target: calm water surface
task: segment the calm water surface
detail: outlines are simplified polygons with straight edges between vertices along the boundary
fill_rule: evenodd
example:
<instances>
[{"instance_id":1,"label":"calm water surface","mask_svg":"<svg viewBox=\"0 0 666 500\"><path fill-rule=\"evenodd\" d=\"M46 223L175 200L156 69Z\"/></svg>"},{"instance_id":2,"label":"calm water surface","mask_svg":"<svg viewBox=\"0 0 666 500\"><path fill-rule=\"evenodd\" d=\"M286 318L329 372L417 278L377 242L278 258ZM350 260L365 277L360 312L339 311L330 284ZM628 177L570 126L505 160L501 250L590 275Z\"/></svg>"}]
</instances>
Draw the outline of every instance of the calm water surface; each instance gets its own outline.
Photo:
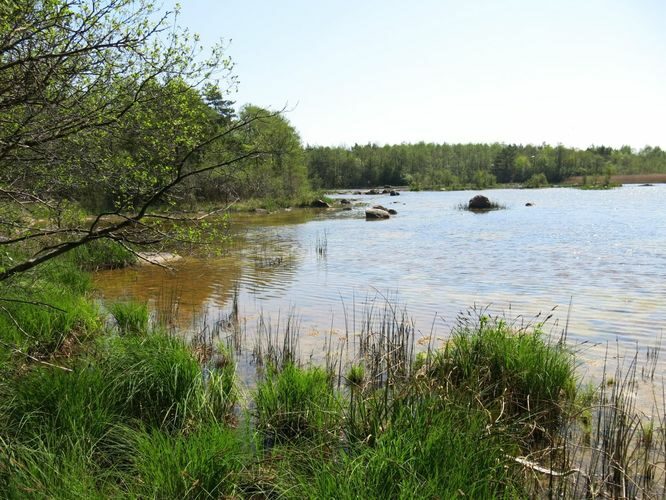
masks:
<instances>
[{"instance_id":1,"label":"calm water surface","mask_svg":"<svg viewBox=\"0 0 666 500\"><path fill-rule=\"evenodd\" d=\"M631 186L605 191L584 191L572 189L490 190L485 195L505 205L507 209L478 214L456 209L476 192L405 192L400 196L356 197L358 202L377 203L397 210L399 215L383 221L365 221L362 205L351 210L299 211L262 216L241 216L232 226L238 240L222 257L204 260L189 258L178 263L174 273L150 266L97 273L95 284L106 301L128 296L149 302L154 307L178 301L181 326L195 323L204 316L213 321L229 309L234 289L238 289L241 314L250 332L261 314L274 319L292 312L300 318L303 351L316 350L322 346L322 332L344 329L345 315L361 317L365 302L384 303L384 296L404 306L423 335L429 335L434 325L436 335L445 337L459 315L475 304L511 318L522 317L526 321L555 309L548 325L558 335L565 326L570 301L571 305L567 338L578 347L587 367L594 372L608 344L612 351L633 352L658 345L666 322L666 185Z\"/></svg>"}]
</instances>

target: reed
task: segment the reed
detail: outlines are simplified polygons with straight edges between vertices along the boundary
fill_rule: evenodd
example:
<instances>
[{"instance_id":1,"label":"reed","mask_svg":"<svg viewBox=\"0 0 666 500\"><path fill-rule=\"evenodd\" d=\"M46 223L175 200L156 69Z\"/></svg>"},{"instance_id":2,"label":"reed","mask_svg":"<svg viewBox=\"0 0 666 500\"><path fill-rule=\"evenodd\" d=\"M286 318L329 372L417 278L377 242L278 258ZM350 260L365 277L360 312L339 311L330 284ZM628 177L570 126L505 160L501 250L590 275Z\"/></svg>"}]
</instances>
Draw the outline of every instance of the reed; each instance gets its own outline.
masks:
<instances>
[{"instance_id":1,"label":"reed","mask_svg":"<svg viewBox=\"0 0 666 500\"><path fill-rule=\"evenodd\" d=\"M318 258L326 258L328 254L328 244L327 233L325 229L322 235L317 234L315 245L315 250Z\"/></svg>"}]
</instances>

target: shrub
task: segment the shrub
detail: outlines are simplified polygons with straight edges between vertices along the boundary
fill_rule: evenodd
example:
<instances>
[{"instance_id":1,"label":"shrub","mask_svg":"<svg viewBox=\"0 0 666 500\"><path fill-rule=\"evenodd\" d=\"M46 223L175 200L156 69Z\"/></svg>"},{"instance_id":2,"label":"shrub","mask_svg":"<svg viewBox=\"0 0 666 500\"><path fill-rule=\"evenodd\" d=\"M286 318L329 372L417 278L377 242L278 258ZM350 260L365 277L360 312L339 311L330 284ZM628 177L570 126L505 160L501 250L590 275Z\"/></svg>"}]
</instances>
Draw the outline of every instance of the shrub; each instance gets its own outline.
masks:
<instances>
[{"instance_id":1,"label":"shrub","mask_svg":"<svg viewBox=\"0 0 666 500\"><path fill-rule=\"evenodd\" d=\"M540 188L549 185L547 177L544 173L535 173L524 183L524 187L529 188Z\"/></svg>"}]
</instances>

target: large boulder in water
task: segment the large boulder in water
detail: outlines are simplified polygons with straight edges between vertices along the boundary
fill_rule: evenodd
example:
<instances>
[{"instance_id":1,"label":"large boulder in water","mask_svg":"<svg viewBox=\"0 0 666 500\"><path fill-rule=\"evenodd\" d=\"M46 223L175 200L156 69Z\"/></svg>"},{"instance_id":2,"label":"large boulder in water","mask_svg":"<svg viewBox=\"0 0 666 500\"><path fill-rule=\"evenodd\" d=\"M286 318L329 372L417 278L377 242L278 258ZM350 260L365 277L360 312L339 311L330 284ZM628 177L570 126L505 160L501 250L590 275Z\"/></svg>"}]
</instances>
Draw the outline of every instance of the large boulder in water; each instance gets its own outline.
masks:
<instances>
[{"instance_id":1,"label":"large boulder in water","mask_svg":"<svg viewBox=\"0 0 666 500\"><path fill-rule=\"evenodd\" d=\"M388 211L377 208L370 208L365 210L366 219L370 220L383 219L387 219L391 217Z\"/></svg>"},{"instance_id":2,"label":"large boulder in water","mask_svg":"<svg viewBox=\"0 0 666 500\"><path fill-rule=\"evenodd\" d=\"M486 196L481 195L477 195L470 199L467 207L471 210L476 210L491 209L492 205L490 201Z\"/></svg>"}]
</instances>

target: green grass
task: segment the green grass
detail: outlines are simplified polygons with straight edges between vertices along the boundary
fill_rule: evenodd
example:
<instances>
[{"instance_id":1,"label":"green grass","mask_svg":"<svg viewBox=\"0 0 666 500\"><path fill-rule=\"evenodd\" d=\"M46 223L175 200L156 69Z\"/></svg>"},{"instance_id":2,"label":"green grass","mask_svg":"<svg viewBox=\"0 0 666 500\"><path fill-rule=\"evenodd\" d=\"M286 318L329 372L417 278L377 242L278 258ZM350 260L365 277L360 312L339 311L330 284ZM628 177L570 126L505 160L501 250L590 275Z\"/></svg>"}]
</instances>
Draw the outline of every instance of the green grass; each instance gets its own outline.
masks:
<instances>
[{"instance_id":1,"label":"green grass","mask_svg":"<svg viewBox=\"0 0 666 500\"><path fill-rule=\"evenodd\" d=\"M21 488L50 495L52 491L70 492L69 485L60 481L59 477L77 476L78 481L72 481L72 485L93 496L104 497L108 487L114 491L118 484L128 480L128 468L136 458L127 448L119 426L156 436L160 433L167 435L188 434L206 426L224 426L236 401L234 366L212 371L205 377L195 356L183 341L158 332L135 335L102 337L85 355L79 355L70 372L51 366L36 365L0 384L0 443L10 443L7 447L0 446L0 490L19 492ZM109 475L108 484L103 479L105 474ZM193 447L202 445L193 441Z\"/></svg>"},{"instance_id":2,"label":"green grass","mask_svg":"<svg viewBox=\"0 0 666 500\"><path fill-rule=\"evenodd\" d=\"M483 412L444 403L435 399L427 398L411 405L402 405L389 426L372 445L361 443L333 454L315 449L293 451L289 454L280 448L276 453L297 458L294 462L287 463L278 474L278 484L286 496L296 498L452 498L464 496L471 498L516 498L524 495L516 472L505 456L512 448L510 440L501 433L488 433L488 418Z\"/></svg>"},{"instance_id":3,"label":"green grass","mask_svg":"<svg viewBox=\"0 0 666 500\"><path fill-rule=\"evenodd\" d=\"M96 306L85 296L90 286L90 277L69 263L59 260L43 266L39 274L27 273L19 279L0 286L0 362L5 368L28 361L27 354L39 358L48 358L54 353L60 350L68 339L84 339L101 327L101 323Z\"/></svg>"},{"instance_id":4,"label":"green grass","mask_svg":"<svg viewBox=\"0 0 666 500\"><path fill-rule=\"evenodd\" d=\"M225 498L236 493L241 482L240 475L248 460L248 449L241 434L218 425L208 425L187 433L169 434L159 431L129 431L128 438L131 460L130 473L134 478L132 491L140 497L145 498Z\"/></svg>"},{"instance_id":5,"label":"green grass","mask_svg":"<svg viewBox=\"0 0 666 500\"><path fill-rule=\"evenodd\" d=\"M257 428L270 440L279 442L302 438L328 440L335 438L340 424L340 403L331 386L330 376L320 368L300 368L288 362L280 372L269 366L264 379L258 384L255 394Z\"/></svg>"},{"instance_id":6,"label":"green grass","mask_svg":"<svg viewBox=\"0 0 666 500\"><path fill-rule=\"evenodd\" d=\"M81 246L68 253L65 258L69 260L83 270L90 271L96 271L102 269L109 269L122 268L136 263L137 259L134 254L116 242L110 240L104 239L102 240L96 240Z\"/></svg>"},{"instance_id":7,"label":"green grass","mask_svg":"<svg viewBox=\"0 0 666 500\"><path fill-rule=\"evenodd\" d=\"M562 347L548 343L539 329L514 331L503 320L493 321L484 316L476 327L464 327L457 330L442 352L436 353L429 367L431 374L454 389L469 394L484 407L497 414L501 412L518 423L524 422L529 428L536 424L539 428L556 426L565 401L574 400L576 388L575 368L571 354Z\"/></svg>"},{"instance_id":8,"label":"green grass","mask_svg":"<svg viewBox=\"0 0 666 500\"><path fill-rule=\"evenodd\" d=\"M139 334L148 330L149 322L149 312L146 304L130 301L126 302L118 302L110 304L108 308L117 325L119 332L123 334Z\"/></svg>"}]
</instances>

